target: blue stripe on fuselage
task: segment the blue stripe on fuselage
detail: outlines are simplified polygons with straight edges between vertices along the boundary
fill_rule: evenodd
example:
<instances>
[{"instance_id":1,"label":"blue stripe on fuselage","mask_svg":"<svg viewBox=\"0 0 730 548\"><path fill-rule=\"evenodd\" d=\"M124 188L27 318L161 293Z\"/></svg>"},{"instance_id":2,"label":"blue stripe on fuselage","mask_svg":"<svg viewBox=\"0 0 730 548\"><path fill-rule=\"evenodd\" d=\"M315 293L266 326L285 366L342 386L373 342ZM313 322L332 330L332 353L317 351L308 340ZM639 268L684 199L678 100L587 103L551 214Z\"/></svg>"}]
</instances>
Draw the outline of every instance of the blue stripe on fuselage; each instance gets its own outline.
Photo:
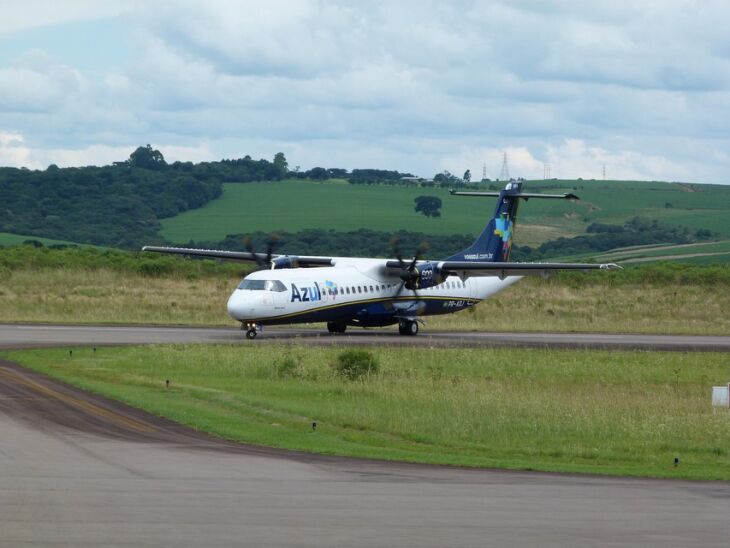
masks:
<instances>
[{"instance_id":1,"label":"blue stripe on fuselage","mask_svg":"<svg viewBox=\"0 0 730 548\"><path fill-rule=\"evenodd\" d=\"M383 323L368 323L368 325L389 325L396 322L403 311L395 307L397 303L412 302L424 303L425 308L418 308L418 316L445 314L462 310L478 303L481 299L471 299L463 297L415 297L407 296L396 299L388 298L371 299L364 301L347 302L323 306L316 309L287 314L277 317L253 318L247 319L265 325L279 325L286 324L333 321L344 321L348 322L357 319L382 319Z\"/></svg>"}]
</instances>

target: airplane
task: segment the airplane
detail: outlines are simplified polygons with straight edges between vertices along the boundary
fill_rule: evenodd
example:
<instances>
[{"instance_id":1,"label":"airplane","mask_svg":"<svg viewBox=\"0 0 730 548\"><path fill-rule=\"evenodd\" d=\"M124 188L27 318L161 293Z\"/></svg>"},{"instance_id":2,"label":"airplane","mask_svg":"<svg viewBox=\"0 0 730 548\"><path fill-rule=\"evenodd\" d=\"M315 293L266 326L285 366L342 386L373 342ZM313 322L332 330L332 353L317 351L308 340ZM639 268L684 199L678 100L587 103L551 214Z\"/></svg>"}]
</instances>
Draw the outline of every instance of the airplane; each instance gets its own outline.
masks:
<instances>
[{"instance_id":1,"label":"airplane","mask_svg":"<svg viewBox=\"0 0 730 548\"><path fill-rule=\"evenodd\" d=\"M405 262L398 251L395 259L290 255L255 252L249 246L246 252L152 246L144 246L142 251L175 254L196 257L252 262L264 268L247 275L230 296L227 305L228 314L240 323L248 339L254 339L264 326L301 323L326 322L329 333L344 333L349 326L380 327L398 324L400 335L417 336L422 317L457 312L469 308L515 283L527 275L546 275L561 270L606 270L621 268L615 264L555 263L522 263L509 261L519 200L540 199L559 199L578 200L572 193L554 195L522 192L522 182L510 181L501 192L449 192L455 196L499 198L494 213L479 237L467 248L443 260L422 260L418 254Z\"/></svg>"}]
</instances>

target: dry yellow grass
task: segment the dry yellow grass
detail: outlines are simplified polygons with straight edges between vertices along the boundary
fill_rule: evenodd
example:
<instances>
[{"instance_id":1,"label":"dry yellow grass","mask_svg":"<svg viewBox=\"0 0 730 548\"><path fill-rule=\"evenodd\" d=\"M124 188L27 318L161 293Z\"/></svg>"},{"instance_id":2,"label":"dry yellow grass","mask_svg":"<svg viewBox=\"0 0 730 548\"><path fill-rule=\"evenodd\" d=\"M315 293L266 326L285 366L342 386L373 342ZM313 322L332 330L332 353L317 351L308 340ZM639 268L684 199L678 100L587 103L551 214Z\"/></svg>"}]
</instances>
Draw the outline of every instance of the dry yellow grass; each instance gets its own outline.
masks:
<instances>
[{"instance_id":1,"label":"dry yellow grass","mask_svg":"<svg viewBox=\"0 0 730 548\"><path fill-rule=\"evenodd\" d=\"M427 318L427 329L502 331L620 332L679 334L730 334L730 292L725 290L712 291L700 286L658 285L624 285L617 287L601 284L576 288L566 284L538 279L526 279L469 311L451 315ZM4 273L0 279L0 322L46 322L235 325L226 312L226 301L238 280L221 277L190 279L175 277L155 277L105 270L61 269L20 269Z\"/></svg>"},{"instance_id":2,"label":"dry yellow grass","mask_svg":"<svg viewBox=\"0 0 730 548\"><path fill-rule=\"evenodd\" d=\"M0 321L29 322L127 323L221 325L232 324L226 313L226 300L236 280L221 278L190 280L183 278L153 277L107 270L41 269L37 270L16 270L0 281Z\"/></svg>"},{"instance_id":3,"label":"dry yellow grass","mask_svg":"<svg viewBox=\"0 0 730 548\"><path fill-rule=\"evenodd\" d=\"M658 334L710 334L727 335L730 331L730 292L726 290L712 291L700 286L658 285L652 286L624 285L616 287L601 284L577 288L537 279L524 280L467 312L437 318L428 322L433 328L463 330L488 330L649 333Z\"/></svg>"}]
</instances>

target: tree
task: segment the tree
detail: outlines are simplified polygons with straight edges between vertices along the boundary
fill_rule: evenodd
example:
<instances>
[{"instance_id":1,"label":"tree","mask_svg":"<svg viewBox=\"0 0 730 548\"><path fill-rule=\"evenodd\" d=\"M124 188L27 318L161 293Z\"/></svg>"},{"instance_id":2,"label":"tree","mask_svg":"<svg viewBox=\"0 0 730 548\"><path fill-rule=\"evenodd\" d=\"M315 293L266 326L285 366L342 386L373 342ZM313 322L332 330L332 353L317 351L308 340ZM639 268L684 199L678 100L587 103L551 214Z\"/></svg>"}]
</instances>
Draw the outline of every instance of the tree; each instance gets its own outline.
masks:
<instances>
[{"instance_id":1,"label":"tree","mask_svg":"<svg viewBox=\"0 0 730 548\"><path fill-rule=\"evenodd\" d=\"M470 169L468 169L464 172L463 179L465 183L469 183L471 180L471 176Z\"/></svg>"},{"instance_id":2,"label":"tree","mask_svg":"<svg viewBox=\"0 0 730 548\"><path fill-rule=\"evenodd\" d=\"M345 179L348 175L347 169L341 168L328 168L328 174L329 178Z\"/></svg>"},{"instance_id":3,"label":"tree","mask_svg":"<svg viewBox=\"0 0 730 548\"><path fill-rule=\"evenodd\" d=\"M435 183L444 186L448 186L456 184L459 182L459 179L447 170L446 169L443 173L439 173L435 175L433 179Z\"/></svg>"},{"instance_id":4,"label":"tree","mask_svg":"<svg viewBox=\"0 0 730 548\"><path fill-rule=\"evenodd\" d=\"M280 178L284 178L288 171L288 163L283 152L277 152L274 157L273 164L279 174Z\"/></svg>"},{"instance_id":5,"label":"tree","mask_svg":"<svg viewBox=\"0 0 730 548\"><path fill-rule=\"evenodd\" d=\"M146 147L139 146L130 156L129 161L129 166L147 169L160 169L167 165L163 155L159 150L152 149L151 145L147 143Z\"/></svg>"},{"instance_id":6,"label":"tree","mask_svg":"<svg viewBox=\"0 0 730 548\"><path fill-rule=\"evenodd\" d=\"M328 173L326 169L322 167L315 167L307 172L307 176L312 179L319 180L326 180L328 177Z\"/></svg>"},{"instance_id":7,"label":"tree","mask_svg":"<svg viewBox=\"0 0 730 548\"><path fill-rule=\"evenodd\" d=\"M419 212L428 217L441 217L440 208L442 207L442 203L441 199L435 196L420 196L414 199L415 204L415 211Z\"/></svg>"}]
</instances>

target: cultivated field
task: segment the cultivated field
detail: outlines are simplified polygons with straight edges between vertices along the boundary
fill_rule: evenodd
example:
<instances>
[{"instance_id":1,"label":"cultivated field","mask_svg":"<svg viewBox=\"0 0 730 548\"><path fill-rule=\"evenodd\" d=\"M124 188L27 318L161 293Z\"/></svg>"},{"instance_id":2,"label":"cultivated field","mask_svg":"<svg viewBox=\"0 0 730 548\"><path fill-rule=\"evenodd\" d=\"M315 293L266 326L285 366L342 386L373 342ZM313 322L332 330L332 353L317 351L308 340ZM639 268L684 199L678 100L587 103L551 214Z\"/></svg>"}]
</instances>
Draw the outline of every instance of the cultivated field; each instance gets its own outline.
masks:
<instances>
[{"instance_id":1,"label":"cultivated field","mask_svg":"<svg viewBox=\"0 0 730 548\"><path fill-rule=\"evenodd\" d=\"M706 479L730 479L730 416L725 412L714 413L710 404L710 386L728 381L730 374L730 354L635 352L381 348L374 351L381 372L353 382L340 377L331 368L342 348L251 345L243 353L240 346L171 346L88 349L75 349L72 358L66 349L13 352L8 357L38 371L225 438L257 444L332 454L471 466Z\"/></svg>"},{"instance_id":2,"label":"cultivated field","mask_svg":"<svg viewBox=\"0 0 730 548\"><path fill-rule=\"evenodd\" d=\"M493 199L475 199L451 197L445 189L374 185L353 185L343 181L292 181L239 184L225 183L223 196L198 209L162 221L162 236L176 242L222 240L226 235L258 231L295 231L307 228L320 228L344 231L366 228L388 231L403 229L432 234L476 234L482 229L494 206ZM525 188L553 193L576 192L582 199L576 203L535 199L521 205L515 243L519 245L533 245L562 236L568 237L584 232L586 226L593 222L620 224L636 216L657 219L668 224L681 225L693 230L704 228L730 238L730 187L719 185L684 185L672 183L621 181L527 181ZM443 201L442 218L430 219L413 211L415 197L423 194L439 196Z\"/></svg>"},{"instance_id":3,"label":"cultivated field","mask_svg":"<svg viewBox=\"0 0 730 548\"><path fill-rule=\"evenodd\" d=\"M626 265L649 262L668 261L682 263L711 264L717 264L730 262L730 240L720 240L716 241L696 242L685 244L670 244L640 245L614 249L600 253L593 253L577 254L572 256L559 258L561 260L593 260L597 262L614 262Z\"/></svg>"},{"instance_id":4,"label":"cultivated field","mask_svg":"<svg viewBox=\"0 0 730 548\"><path fill-rule=\"evenodd\" d=\"M724 281L714 286L712 278L699 280L701 269L686 276L685 283L646 279L645 283L635 281L642 276L619 273L609 279L605 273L548 280L526 279L470 310L453 315L426 318L426 330L614 332L677 334L730 334L730 291ZM201 275L192 270L186 274L150 275L107 268L94 269L69 267L0 269L0 322L54 322L198 325L236 325L226 314L226 301L238 282L230 265L220 265L216 275ZM190 263L191 270L203 267L206 262ZM632 281L623 284L620 276L630 277ZM183 269L187 263L178 261Z\"/></svg>"}]
</instances>

